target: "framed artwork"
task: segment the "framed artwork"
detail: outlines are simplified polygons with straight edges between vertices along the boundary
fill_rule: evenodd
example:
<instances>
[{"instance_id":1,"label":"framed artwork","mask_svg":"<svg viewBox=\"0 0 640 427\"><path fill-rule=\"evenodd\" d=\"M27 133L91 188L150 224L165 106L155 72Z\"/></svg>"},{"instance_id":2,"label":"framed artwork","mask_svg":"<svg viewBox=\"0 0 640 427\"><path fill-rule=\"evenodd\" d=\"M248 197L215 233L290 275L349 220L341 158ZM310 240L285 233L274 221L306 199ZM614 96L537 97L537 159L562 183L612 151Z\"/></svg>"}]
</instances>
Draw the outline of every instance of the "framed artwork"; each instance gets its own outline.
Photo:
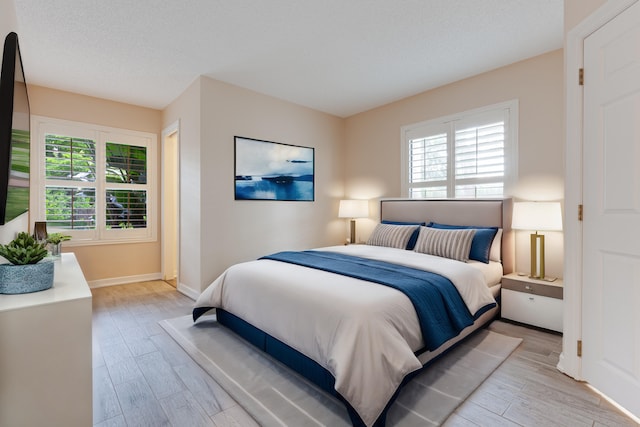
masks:
<instances>
[{"instance_id":1,"label":"framed artwork","mask_svg":"<svg viewBox=\"0 0 640 427\"><path fill-rule=\"evenodd\" d=\"M234 171L235 179L235 200L268 200L291 201L314 201L314 148L298 146L280 143L235 136L235 167Z\"/></svg>"}]
</instances>

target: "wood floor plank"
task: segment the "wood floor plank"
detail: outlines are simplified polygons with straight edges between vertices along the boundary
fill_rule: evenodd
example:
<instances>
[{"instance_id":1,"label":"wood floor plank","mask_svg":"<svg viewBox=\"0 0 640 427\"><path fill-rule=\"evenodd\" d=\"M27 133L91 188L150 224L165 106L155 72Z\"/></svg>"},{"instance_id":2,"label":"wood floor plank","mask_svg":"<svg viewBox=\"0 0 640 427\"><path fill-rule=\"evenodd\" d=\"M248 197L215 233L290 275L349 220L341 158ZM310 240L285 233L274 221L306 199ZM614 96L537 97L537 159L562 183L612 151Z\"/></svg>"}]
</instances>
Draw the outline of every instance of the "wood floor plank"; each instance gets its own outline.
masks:
<instances>
[{"instance_id":1,"label":"wood floor plank","mask_svg":"<svg viewBox=\"0 0 640 427\"><path fill-rule=\"evenodd\" d=\"M191 391L195 398L209 416L211 416L237 405L236 403L220 385L216 382L196 363L175 366L174 369L185 385Z\"/></svg>"},{"instance_id":2,"label":"wood floor plank","mask_svg":"<svg viewBox=\"0 0 640 427\"><path fill-rule=\"evenodd\" d=\"M128 347L121 336L118 336L107 340L101 341L101 345L102 355L104 359L106 365L109 366L123 361L124 360L129 359L133 357Z\"/></svg>"},{"instance_id":3,"label":"wood floor plank","mask_svg":"<svg viewBox=\"0 0 640 427\"><path fill-rule=\"evenodd\" d=\"M516 382L508 381L503 381L503 378L499 378L492 375L483 382L476 391L476 392L480 391L489 393L508 402L513 401L514 396L518 395L526 384L520 384Z\"/></svg>"},{"instance_id":4,"label":"wood floor plank","mask_svg":"<svg viewBox=\"0 0 640 427\"><path fill-rule=\"evenodd\" d=\"M123 413L131 412L137 409L151 406L153 404L158 402L150 387L147 383L144 378L138 378L134 380L114 385Z\"/></svg>"},{"instance_id":5,"label":"wood floor plank","mask_svg":"<svg viewBox=\"0 0 640 427\"><path fill-rule=\"evenodd\" d=\"M170 421L158 401L154 401L143 407L134 408L124 413L124 415L127 426L132 427L173 427Z\"/></svg>"},{"instance_id":6,"label":"wood floor plank","mask_svg":"<svg viewBox=\"0 0 640 427\"><path fill-rule=\"evenodd\" d=\"M465 401L455 412L455 414L479 426L504 427L520 427L521 425L494 413L470 401Z\"/></svg>"},{"instance_id":7,"label":"wood floor plank","mask_svg":"<svg viewBox=\"0 0 640 427\"><path fill-rule=\"evenodd\" d=\"M134 327L138 325L135 319L134 314L130 311L128 307L123 307L115 310L111 313L115 324L121 332Z\"/></svg>"},{"instance_id":8,"label":"wood floor plank","mask_svg":"<svg viewBox=\"0 0 640 427\"><path fill-rule=\"evenodd\" d=\"M110 339L116 338L121 336L120 332L117 328L109 311L95 313L94 311L92 324L93 328L93 335L99 339L101 343Z\"/></svg>"},{"instance_id":9,"label":"wood floor plank","mask_svg":"<svg viewBox=\"0 0 640 427\"><path fill-rule=\"evenodd\" d=\"M114 385L141 379L143 378L142 372L139 368L137 363L133 357L124 359L116 363L107 366L112 382Z\"/></svg>"},{"instance_id":10,"label":"wood floor plank","mask_svg":"<svg viewBox=\"0 0 640 427\"><path fill-rule=\"evenodd\" d=\"M140 356L135 359L147 382L158 400L159 399L183 391L186 389L183 383L177 376L167 361L162 356L159 351Z\"/></svg>"},{"instance_id":11,"label":"wood floor plank","mask_svg":"<svg viewBox=\"0 0 640 427\"><path fill-rule=\"evenodd\" d=\"M184 391L164 398L159 400L161 405L167 415L172 426L207 427L213 427L214 423L197 403L193 395L188 391Z\"/></svg>"},{"instance_id":12,"label":"wood floor plank","mask_svg":"<svg viewBox=\"0 0 640 427\"><path fill-rule=\"evenodd\" d=\"M101 366L93 369L93 393L94 397L93 410L93 423L97 424L123 414L122 413L114 387L112 383L106 366Z\"/></svg>"},{"instance_id":13,"label":"wood floor plank","mask_svg":"<svg viewBox=\"0 0 640 427\"><path fill-rule=\"evenodd\" d=\"M537 378L527 384L522 393L541 401L550 402L555 404L564 406L585 408L590 407L598 407L600 400L597 396L593 395L586 387L577 387L570 389L564 384L560 383L554 378L547 378L548 381L544 383L539 382L541 378Z\"/></svg>"},{"instance_id":14,"label":"wood floor plank","mask_svg":"<svg viewBox=\"0 0 640 427\"><path fill-rule=\"evenodd\" d=\"M94 427L127 427L127 424L123 415L119 415L119 416L106 420L97 424L94 424Z\"/></svg>"},{"instance_id":15,"label":"wood floor plank","mask_svg":"<svg viewBox=\"0 0 640 427\"><path fill-rule=\"evenodd\" d=\"M472 422L454 413L447 419L443 425L445 427L478 427L478 424Z\"/></svg>"},{"instance_id":16,"label":"wood floor plank","mask_svg":"<svg viewBox=\"0 0 640 427\"><path fill-rule=\"evenodd\" d=\"M102 355L102 351L99 338L94 334L92 336L92 365L94 369L99 367L106 366L106 364Z\"/></svg>"},{"instance_id":17,"label":"wood floor plank","mask_svg":"<svg viewBox=\"0 0 640 427\"><path fill-rule=\"evenodd\" d=\"M470 397L469 395L468 401L472 402L498 415L503 415L510 405L513 400L506 400L496 396L488 391L488 389L482 389L478 388Z\"/></svg>"},{"instance_id":18,"label":"wood floor plank","mask_svg":"<svg viewBox=\"0 0 640 427\"><path fill-rule=\"evenodd\" d=\"M594 421L575 411L570 411L565 408L561 409L553 405L537 400L517 400L511 405L504 414L504 417L513 421L525 427L553 426L564 427L591 427Z\"/></svg>"}]
</instances>

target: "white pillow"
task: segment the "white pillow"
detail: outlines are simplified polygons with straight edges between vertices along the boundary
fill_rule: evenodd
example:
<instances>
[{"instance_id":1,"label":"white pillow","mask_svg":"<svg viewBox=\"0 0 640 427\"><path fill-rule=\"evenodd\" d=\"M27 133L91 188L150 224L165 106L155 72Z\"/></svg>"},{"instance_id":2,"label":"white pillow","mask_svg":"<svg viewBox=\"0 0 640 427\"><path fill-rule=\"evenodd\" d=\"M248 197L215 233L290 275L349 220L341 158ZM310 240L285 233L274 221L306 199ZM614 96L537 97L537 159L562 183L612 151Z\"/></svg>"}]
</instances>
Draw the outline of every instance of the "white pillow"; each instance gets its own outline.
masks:
<instances>
[{"instance_id":1,"label":"white pillow","mask_svg":"<svg viewBox=\"0 0 640 427\"><path fill-rule=\"evenodd\" d=\"M420 232L415 246L414 251L448 258L465 262L469 259L469 255L472 241L476 231L475 229L437 229L429 227L420 227Z\"/></svg>"}]
</instances>

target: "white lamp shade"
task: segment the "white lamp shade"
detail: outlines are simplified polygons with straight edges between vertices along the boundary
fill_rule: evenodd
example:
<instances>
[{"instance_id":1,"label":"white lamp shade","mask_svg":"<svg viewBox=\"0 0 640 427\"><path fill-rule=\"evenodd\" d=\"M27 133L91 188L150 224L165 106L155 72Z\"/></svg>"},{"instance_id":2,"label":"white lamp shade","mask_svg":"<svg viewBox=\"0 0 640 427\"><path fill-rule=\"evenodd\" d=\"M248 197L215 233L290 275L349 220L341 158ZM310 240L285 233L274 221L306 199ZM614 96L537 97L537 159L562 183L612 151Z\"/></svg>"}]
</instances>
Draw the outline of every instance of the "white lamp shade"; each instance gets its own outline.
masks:
<instances>
[{"instance_id":1,"label":"white lamp shade","mask_svg":"<svg viewBox=\"0 0 640 427\"><path fill-rule=\"evenodd\" d=\"M369 216L369 204L367 200L341 200L339 206L339 218L365 218Z\"/></svg>"},{"instance_id":2,"label":"white lamp shade","mask_svg":"<svg viewBox=\"0 0 640 427\"><path fill-rule=\"evenodd\" d=\"M512 229L543 231L562 231L562 222L561 207L559 202L518 202L513 205Z\"/></svg>"}]
</instances>

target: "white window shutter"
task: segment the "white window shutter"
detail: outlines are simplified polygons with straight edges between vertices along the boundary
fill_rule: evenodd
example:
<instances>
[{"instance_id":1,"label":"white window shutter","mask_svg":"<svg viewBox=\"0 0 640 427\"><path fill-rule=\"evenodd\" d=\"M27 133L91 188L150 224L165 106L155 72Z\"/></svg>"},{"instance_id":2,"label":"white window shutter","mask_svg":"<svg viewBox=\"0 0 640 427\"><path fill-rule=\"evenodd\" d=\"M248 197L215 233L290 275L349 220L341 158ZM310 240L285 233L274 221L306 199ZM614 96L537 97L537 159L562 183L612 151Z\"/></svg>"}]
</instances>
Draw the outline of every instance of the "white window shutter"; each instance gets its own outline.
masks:
<instances>
[{"instance_id":1,"label":"white window shutter","mask_svg":"<svg viewBox=\"0 0 640 427\"><path fill-rule=\"evenodd\" d=\"M475 110L402 128L406 167L403 164L403 187L411 198L437 198L446 197L467 198L504 197L505 182L510 178L507 174L516 170L512 154L515 150L516 134L508 128L512 126L517 130L517 100Z\"/></svg>"}]
</instances>

